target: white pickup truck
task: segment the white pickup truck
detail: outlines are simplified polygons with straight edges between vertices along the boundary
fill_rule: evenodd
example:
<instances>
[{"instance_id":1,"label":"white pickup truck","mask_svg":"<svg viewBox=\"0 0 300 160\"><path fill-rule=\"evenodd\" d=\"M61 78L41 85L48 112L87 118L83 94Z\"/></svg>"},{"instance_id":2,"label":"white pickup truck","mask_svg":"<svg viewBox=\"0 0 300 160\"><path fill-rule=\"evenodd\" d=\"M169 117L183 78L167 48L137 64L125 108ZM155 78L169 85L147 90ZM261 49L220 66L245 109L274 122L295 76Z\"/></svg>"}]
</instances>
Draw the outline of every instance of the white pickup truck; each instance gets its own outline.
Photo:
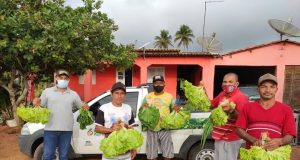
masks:
<instances>
[{"instance_id":1,"label":"white pickup truck","mask_svg":"<svg viewBox=\"0 0 300 160\"><path fill-rule=\"evenodd\" d=\"M210 137L206 142L205 148L201 149L199 144L201 140L202 127L204 119L209 116L210 112L199 112L191 114L191 119L187 125L182 129L176 130L172 130L172 137L174 145L174 152L177 158L180 158L186 160L213 160L214 152L213 146L213 141ZM86 127L88 129L80 130L77 118L79 114L79 110L74 110L74 121L73 134L71 142L72 150L71 148L70 159L80 156L98 155L102 153L99 149L100 142L104 137L103 135L94 132L95 124ZM41 160L43 153L43 143L44 125L33 123L26 123L22 129L19 138L19 143L21 151L37 160ZM136 123L140 125L134 128L141 131L145 138L145 142L138 150L138 154L145 154L146 140L146 132L142 132L141 128L141 123L136 115L144 97L150 89L148 86L142 86L140 87L130 87L126 88L127 93L125 103L131 106L134 114ZM90 110L96 115L97 111L101 105L111 101L110 90L101 94L89 102Z\"/></svg>"}]
</instances>

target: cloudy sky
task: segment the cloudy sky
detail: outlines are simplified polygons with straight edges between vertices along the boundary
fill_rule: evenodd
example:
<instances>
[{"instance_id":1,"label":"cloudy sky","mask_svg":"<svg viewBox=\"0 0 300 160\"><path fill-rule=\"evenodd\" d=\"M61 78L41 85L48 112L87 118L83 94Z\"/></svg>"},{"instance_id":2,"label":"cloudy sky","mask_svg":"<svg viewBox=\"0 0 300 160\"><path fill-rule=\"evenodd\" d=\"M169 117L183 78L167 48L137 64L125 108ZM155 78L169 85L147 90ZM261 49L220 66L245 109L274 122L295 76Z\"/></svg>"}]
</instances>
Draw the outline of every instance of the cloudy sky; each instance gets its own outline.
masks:
<instances>
[{"instance_id":1,"label":"cloudy sky","mask_svg":"<svg viewBox=\"0 0 300 160\"><path fill-rule=\"evenodd\" d=\"M267 22L270 19L278 19L286 21L291 18L294 25L300 28L300 0L225 0L222 2L215 2L207 3L205 36L210 36L214 31L216 34L216 38L223 43L223 49L219 52L226 52L281 39L278 33L271 29ZM108 14L109 17L114 20L119 27L118 31L114 33L115 37L115 42L124 44L133 43L138 48L148 42L152 43L146 47L150 48L153 47L154 37L160 34L160 30L164 29L169 31L173 38L175 33L183 23L187 25L193 30L195 37L201 37L204 17L205 0L104 0L101 11ZM201 47L194 38L194 43L189 46L189 51L201 51ZM74 7L82 5L81 0L67 0L66 4ZM300 42L300 37L294 38L284 36L283 39L290 39Z\"/></svg>"}]
</instances>

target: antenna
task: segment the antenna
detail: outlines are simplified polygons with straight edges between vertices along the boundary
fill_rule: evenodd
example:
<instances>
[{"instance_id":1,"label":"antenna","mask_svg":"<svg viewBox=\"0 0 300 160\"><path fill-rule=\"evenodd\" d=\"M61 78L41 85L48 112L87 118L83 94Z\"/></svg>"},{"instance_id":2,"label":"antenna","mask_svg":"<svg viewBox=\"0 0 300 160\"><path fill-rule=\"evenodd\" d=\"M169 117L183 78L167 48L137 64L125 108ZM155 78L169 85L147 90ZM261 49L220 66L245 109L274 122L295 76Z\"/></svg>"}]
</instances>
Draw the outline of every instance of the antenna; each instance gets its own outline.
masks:
<instances>
[{"instance_id":1,"label":"antenna","mask_svg":"<svg viewBox=\"0 0 300 160\"><path fill-rule=\"evenodd\" d=\"M198 44L202 46L202 48L205 48L207 52L215 51L219 51L222 50L222 43L218 40L214 37L216 37L216 33L212 33L212 36L210 37L198 37L197 40Z\"/></svg>"},{"instance_id":2,"label":"antenna","mask_svg":"<svg viewBox=\"0 0 300 160\"><path fill-rule=\"evenodd\" d=\"M144 44L137 49L143 49L143 56L145 62L145 58L146 46L150 44L152 42L148 42Z\"/></svg>"},{"instance_id":3,"label":"antenna","mask_svg":"<svg viewBox=\"0 0 300 160\"><path fill-rule=\"evenodd\" d=\"M145 47L151 43L152 42L148 42L144 44L137 49L140 49L145 48Z\"/></svg>"},{"instance_id":4,"label":"antenna","mask_svg":"<svg viewBox=\"0 0 300 160\"><path fill-rule=\"evenodd\" d=\"M202 37L204 38L205 34L205 29L206 15L206 4L208 3L221 2L225 2L223 1L205 1L205 5L204 16L203 29ZM203 47L204 47L202 44L202 53L203 51ZM204 41L204 40L205 39L201 40Z\"/></svg>"},{"instance_id":5,"label":"antenna","mask_svg":"<svg viewBox=\"0 0 300 160\"><path fill-rule=\"evenodd\" d=\"M289 19L289 22L284 21L276 19L271 19L269 20L268 21L268 22L272 29L273 29L280 34L280 40L282 40L282 37L283 35L291 37L300 37L300 29L292 24L292 19Z\"/></svg>"}]
</instances>

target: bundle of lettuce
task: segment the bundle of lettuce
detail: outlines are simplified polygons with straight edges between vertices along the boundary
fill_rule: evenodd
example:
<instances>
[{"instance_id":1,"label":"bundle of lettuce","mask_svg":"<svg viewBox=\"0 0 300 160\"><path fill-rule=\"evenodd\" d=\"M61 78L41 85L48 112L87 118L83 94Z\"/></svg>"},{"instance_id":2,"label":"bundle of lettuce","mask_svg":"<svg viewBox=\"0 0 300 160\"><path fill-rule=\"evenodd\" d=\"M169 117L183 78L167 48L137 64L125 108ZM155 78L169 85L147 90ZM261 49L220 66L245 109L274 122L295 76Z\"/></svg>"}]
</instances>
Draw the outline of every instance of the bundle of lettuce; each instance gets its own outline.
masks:
<instances>
[{"instance_id":1,"label":"bundle of lettuce","mask_svg":"<svg viewBox=\"0 0 300 160\"><path fill-rule=\"evenodd\" d=\"M192 110L190 111L205 111L205 112L209 110L211 105L211 103L204 90L203 87L197 87L193 85L189 82L186 79L183 84L183 88L185 95L186 98L188 99L189 107L192 106Z\"/></svg>"},{"instance_id":2,"label":"bundle of lettuce","mask_svg":"<svg viewBox=\"0 0 300 160\"><path fill-rule=\"evenodd\" d=\"M18 107L16 112L19 117L24 121L34 123L40 123L44 124L47 123L50 117L50 110L46 108L37 107L27 106L28 107L23 106L22 107Z\"/></svg>"},{"instance_id":3,"label":"bundle of lettuce","mask_svg":"<svg viewBox=\"0 0 300 160\"><path fill-rule=\"evenodd\" d=\"M91 111L85 110L81 108L80 107L79 113L80 111L80 114L77 119L77 122L81 123L80 124L80 129L82 130L87 128L85 127L94 123L94 122L92 118L93 113Z\"/></svg>"},{"instance_id":4,"label":"bundle of lettuce","mask_svg":"<svg viewBox=\"0 0 300 160\"><path fill-rule=\"evenodd\" d=\"M161 127L167 129L179 129L184 127L188 122L190 118L190 112L188 111L182 111L182 110L178 112L174 111L173 111L168 115L164 117L161 123Z\"/></svg>"},{"instance_id":5,"label":"bundle of lettuce","mask_svg":"<svg viewBox=\"0 0 300 160\"><path fill-rule=\"evenodd\" d=\"M232 109L235 109L236 105L234 102L226 100L227 101L221 103L226 103L227 104L223 104L219 105L219 106L211 111L211 114L207 120L204 124L203 127L203 131L201 139L201 144L202 148L204 147L206 140L209 134L211 133L213 126L222 126L226 124L228 120L229 116L228 114L224 112L222 106L220 105L226 105L228 104Z\"/></svg>"},{"instance_id":6,"label":"bundle of lettuce","mask_svg":"<svg viewBox=\"0 0 300 160\"><path fill-rule=\"evenodd\" d=\"M125 153L131 150L136 149L139 147L143 144L144 139L143 135L139 132L133 129L129 129L123 128L121 130L112 132L107 138L101 140L100 147L100 149L103 153L106 158L112 158Z\"/></svg>"},{"instance_id":7,"label":"bundle of lettuce","mask_svg":"<svg viewBox=\"0 0 300 160\"><path fill-rule=\"evenodd\" d=\"M240 159L243 160L290 160L291 150L291 146L289 145L284 145L286 146L282 146L272 151L267 151L261 147L257 146L251 146L251 148L250 149L240 148Z\"/></svg>"},{"instance_id":8,"label":"bundle of lettuce","mask_svg":"<svg viewBox=\"0 0 300 160\"><path fill-rule=\"evenodd\" d=\"M150 106L148 107L142 107L139 111L138 115L139 119L143 125L146 129L147 130L153 130L157 125L160 119L160 114L159 110L155 107L154 106Z\"/></svg>"}]
</instances>

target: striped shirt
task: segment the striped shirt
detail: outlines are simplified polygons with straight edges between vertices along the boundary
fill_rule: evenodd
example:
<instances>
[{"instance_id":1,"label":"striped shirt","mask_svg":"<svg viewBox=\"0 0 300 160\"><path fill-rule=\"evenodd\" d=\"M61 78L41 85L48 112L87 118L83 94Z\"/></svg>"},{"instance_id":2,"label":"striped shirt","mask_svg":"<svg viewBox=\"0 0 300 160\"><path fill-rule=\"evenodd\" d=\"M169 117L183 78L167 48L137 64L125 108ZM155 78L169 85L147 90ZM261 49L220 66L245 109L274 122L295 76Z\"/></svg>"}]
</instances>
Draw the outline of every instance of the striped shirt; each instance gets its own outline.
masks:
<instances>
[{"instance_id":1,"label":"striped shirt","mask_svg":"<svg viewBox=\"0 0 300 160\"><path fill-rule=\"evenodd\" d=\"M270 138L281 138L287 135L291 135L295 137L296 135L296 128L293 113L291 107L276 101L274 105L270 109L265 109L261 106L259 102L253 102L247 103L237 119L236 126L240 128L245 129L247 133L256 138L261 140L262 133L267 133ZM247 142L245 147L249 148L252 144L249 142Z\"/></svg>"},{"instance_id":2,"label":"striped shirt","mask_svg":"<svg viewBox=\"0 0 300 160\"><path fill-rule=\"evenodd\" d=\"M231 119L233 118L229 117L228 122L223 126L217 126L213 127L212 136L213 139L216 140L233 141L238 140L241 138L236 134L236 130L235 123L236 119ZM243 105L247 103L248 102L248 98L238 89L235 89L227 98L224 92L221 92L217 97L212 100L212 105L213 107L217 107L218 106L220 102L222 102L224 98L228 99L230 101L234 102L236 105L236 109L239 113L242 109Z\"/></svg>"}]
</instances>

